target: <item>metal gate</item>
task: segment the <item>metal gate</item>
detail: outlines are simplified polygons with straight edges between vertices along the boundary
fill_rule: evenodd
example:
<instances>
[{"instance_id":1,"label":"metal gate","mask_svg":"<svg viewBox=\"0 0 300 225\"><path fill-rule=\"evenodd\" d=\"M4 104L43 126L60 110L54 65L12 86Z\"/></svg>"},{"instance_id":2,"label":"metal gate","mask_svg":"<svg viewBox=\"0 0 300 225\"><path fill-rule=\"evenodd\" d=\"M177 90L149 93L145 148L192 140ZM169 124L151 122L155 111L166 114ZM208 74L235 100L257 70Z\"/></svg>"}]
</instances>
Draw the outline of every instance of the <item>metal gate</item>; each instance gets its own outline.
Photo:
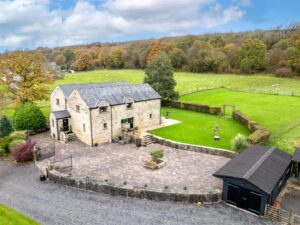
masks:
<instances>
[{"instance_id":1,"label":"metal gate","mask_svg":"<svg viewBox=\"0 0 300 225\"><path fill-rule=\"evenodd\" d=\"M268 205L266 205L265 213L264 217L269 220L270 220L274 223L280 225L300 225L300 216L294 214L286 210L278 208Z\"/></svg>"}]
</instances>

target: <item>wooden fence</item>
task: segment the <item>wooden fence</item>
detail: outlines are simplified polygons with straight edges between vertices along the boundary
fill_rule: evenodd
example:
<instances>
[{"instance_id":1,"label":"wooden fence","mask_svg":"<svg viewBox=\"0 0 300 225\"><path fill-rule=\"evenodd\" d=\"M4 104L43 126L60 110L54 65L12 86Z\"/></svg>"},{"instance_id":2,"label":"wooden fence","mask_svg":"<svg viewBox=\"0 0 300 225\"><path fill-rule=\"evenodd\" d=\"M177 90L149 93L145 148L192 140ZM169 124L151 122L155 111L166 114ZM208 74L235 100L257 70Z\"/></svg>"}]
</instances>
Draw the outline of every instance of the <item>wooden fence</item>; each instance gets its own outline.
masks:
<instances>
[{"instance_id":1,"label":"wooden fence","mask_svg":"<svg viewBox=\"0 0 300 225\"><path fill-rule=\"evenodd\" d=\"M264 214L265 219L272 221L274 224L281 225L300 225L300 216L294 214L286 210L278 208L268 205L266 205L265 212L265 216Z\"/></svg>"}]
</instances>

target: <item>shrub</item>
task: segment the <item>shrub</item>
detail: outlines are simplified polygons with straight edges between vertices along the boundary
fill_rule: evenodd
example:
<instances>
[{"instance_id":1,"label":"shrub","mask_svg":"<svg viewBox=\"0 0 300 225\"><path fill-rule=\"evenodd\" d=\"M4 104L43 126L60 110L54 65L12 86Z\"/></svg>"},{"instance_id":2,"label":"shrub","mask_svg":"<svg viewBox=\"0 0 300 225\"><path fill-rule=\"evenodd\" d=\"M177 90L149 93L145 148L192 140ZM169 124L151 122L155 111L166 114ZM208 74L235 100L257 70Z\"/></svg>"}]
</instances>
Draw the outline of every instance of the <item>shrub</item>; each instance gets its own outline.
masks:
<instances>
[{"instance_id":1,"label":"shrub","mask_svg":"<svg viewBox=\"0 0 300 225\"><path fill-rule=\"evenodd\" d=\"M160 160L164 155L164 151L162 150L154 150L150 152L150 154L152 158L152 160L156 162Z\"/></svg>"},{"instance_id":2,"label":"shrub","mask_svg":"<svg viewBox=\"0 0 300 225\"><path fill-rule=\"evenodd\" d=\"M25 140L28 139L29 135L28 131L24 130L26 131L21 130L23 131L16 131L10 134L10 137L13 139L21 139Z\"/></svg>"},{"instance_id":3,"label":"shrub","mask_svg":"<svg viewBox=\"0 0 300 225\"><path fill-rule=\"evenodd\" d=\"M6 151L4 149L0 147L0 156L5 156L6 155Z\"/></svg>"},{"instance_id":4,"label":"shrub","mask_svg":"<svg viewBox=\"0 0 300 225\"><path fill-rule=\"evenodd\" d=\"M9 150L12 151L19 146L27 142L23 139L15 139L11 141L9 145Z\"/></svg>"},{"instance_id":5,"label":"shrub","mask_svg":"<svg viewBox=\"0 0 300 225\"><path fill-rule=\"evenodd\" d=\"M12 125L11 122L6 115L3 115L0 120L0 137L4 137L9 135L14 130Z\"/></svg>"},{"instance_id":6,"label":"shrub","mask_svg":"<svg viewBox=\"0 0 300 225\"><path fill-rule=\"evenodd\" d=\"M232 145L233 149L237 152L241 152L242 151L248 147L248 143L246 137L241 134L237 134L233 139L232 141Z\"/></svg>"},{"instance_id":7,"label":"shrub","mask_svg":"<svg viewBox=\"0 0 300 225\"><path fill-rule=\"evenodd\" d=\"M33 159L33 149L36 143L28 140L27 142L21 145L20 145L14 149L12 153L14 158L17 162L25 162L32 161Z\"/></svg>"},{"instance_id":8,"label":"shrub","mask_svg":"<svg viewBox=\"0 0 300 225\"><path fill-rule=\"evenodd\" d=\"M12 140L14 140L9 136L5 136L7 137L0 138L0 149L2 149L6 152L4 153L9 153L9 145Z\"/></svg>"},{"instance_id":9,"label":"shrub","mask_svg":"<svg viewBox=\"0 0 300 225\"><path fill-rule=\"evenodd\" d=\"M292 72L291 68L286 67L282 67L277 69L276 68L275 75L278 77L290 77L292 76Z\"/></svg>"},{"instance_id":10,"label":"shrub","mask_svg":"<svg viewBox=\"0 0 300 225\"><path fill-rule=\"evenodd\" d=\"M42 128L46 128L46 119L42 112L35 104L31 103L26 103L16 110L13 121L14 127L18 130L29 130L36 131Z\"/></svg>"}]
</instances>

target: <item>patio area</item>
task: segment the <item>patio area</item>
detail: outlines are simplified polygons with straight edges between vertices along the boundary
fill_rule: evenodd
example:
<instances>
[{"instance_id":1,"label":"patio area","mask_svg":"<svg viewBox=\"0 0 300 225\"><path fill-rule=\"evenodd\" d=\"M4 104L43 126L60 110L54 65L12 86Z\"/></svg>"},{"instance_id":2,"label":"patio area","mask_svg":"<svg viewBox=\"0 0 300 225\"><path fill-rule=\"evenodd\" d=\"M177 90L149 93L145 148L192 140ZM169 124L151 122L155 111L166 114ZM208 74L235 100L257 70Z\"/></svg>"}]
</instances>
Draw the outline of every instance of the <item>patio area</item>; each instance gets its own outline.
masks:
<instances>
[{"instance_id":1,"label":"patio area","mask_svg":"<svg viewBox=\"0 0 300 225\"><path fill-rule=\"evenodd\" d=\"M73 166L72 175L87 176L92 179L99 180L106 180L112 183L125 183L135 188L139 188L147 186L157 190L163 190L167 188L169 192L181 192L184 188L190 193L208 193L222 189L222 181L211 175L230 160L229 158L169 148L165 146L154 144L138 148L133 144L122 145L115 143L107 144L103 144L96 147L90 147L78 141L69 142L65 144L54 140L50 137L50 133L43 133L30 137L36 142L39 147L44 148L55 145L56 159L63 158L72 154L72 160ZM144 161L150 158L149 152L155 149L164 149L164 158L167 162L166 166L158 170L151 170L144 167ZM37 162L38 167L42 169L46 168L50 158Z\"/></svg>"}]
</instances>

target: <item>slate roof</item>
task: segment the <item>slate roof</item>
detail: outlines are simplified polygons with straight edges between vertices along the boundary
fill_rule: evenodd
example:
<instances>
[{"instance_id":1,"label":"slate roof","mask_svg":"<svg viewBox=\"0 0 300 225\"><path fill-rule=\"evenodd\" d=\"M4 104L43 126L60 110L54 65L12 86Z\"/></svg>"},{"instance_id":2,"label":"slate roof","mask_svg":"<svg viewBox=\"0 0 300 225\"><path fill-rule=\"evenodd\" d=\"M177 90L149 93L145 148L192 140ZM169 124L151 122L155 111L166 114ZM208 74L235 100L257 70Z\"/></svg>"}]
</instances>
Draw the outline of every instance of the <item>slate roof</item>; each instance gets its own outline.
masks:
<instances>
[{"instance_id":1,"label":"slate roof","mask_svg":"<svg viewBox=\"0 0 300 225\"><path fill-rule=\"evenodd\" d=\"M268 194L271 194L275 186L281 178L287 168L291 162L291 156L273 147L272 148L263 146L253 146L248 148L234 158L230 161L223 167L214 174L214 176L222 178L227 177L242 179L246 180Z\"/></svg>"},{"instance_id":2,"label":"slate roof","mask_svg":"<svg viewBox=\"0 0 300 225\"><path fill-rule=\"evenodd\" d=\"M128 82L122 81L120 82L110 82L96 83L92 83L76 84L58 85L58 86L62 91L64 93L65 97L69 97L70 94L76 89L84 89L95 88L104 87L115 86L128 85Z\"/></svg>"},{"instance_id":3,"label":"slate roof","mask_svg":"<svg viewBox=\"0 0 300 225\"><path fill-rule=\"evenodd\" d=\"M134 85L129 84L125 85L122 85L102 87L87 88L77 89L79 94L89 108L94 108L98 107L99 103L102 101L106 101L111 105L115 105L124 104L127 97L131 98L136 102L150 100L159 99L162 97L148 84L140 84Z\"/></svg>"},{"instance_id":4,"label":"slate roof","mask_svg":"<svg viewBox=\"0 0 300 225\"><path fill-rule=\"evenodd\" d=\"M57 119L70 118L71 116L67 110L64 110L60 111L52 112L56 118Z\"/></svg>"},{"instance_id":5,"label":"slate roof","mask_svg":"<svg viewBox=\"0 0 300 225\"><path fill-rule=\"evenodd\" d=\"M292 161L299 163L300 163L300 148L296 148L293 156Z\"/></svg>"}]
</instances>

